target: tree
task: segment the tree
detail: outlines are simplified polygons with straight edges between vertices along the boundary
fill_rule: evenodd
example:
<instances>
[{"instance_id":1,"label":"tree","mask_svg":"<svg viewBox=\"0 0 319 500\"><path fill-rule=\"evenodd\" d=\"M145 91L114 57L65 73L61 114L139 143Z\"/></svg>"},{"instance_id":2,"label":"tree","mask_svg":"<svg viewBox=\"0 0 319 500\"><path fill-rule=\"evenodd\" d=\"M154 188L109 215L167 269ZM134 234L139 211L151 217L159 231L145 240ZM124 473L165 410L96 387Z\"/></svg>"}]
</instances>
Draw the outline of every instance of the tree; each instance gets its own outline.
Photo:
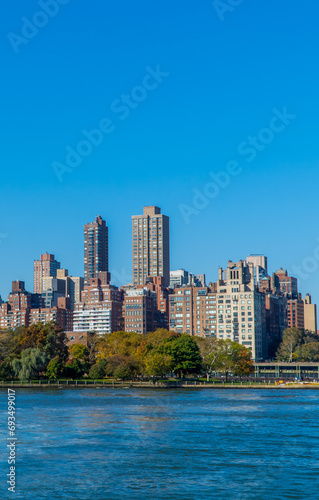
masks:
<instances>
[{"instance_id":1,"label":"tree","mask_svg":"<svg viewBox=\"0 0 319 500\"><path fill-rule=\"evenodd\" d=\"M69 349L70 357L73 358L80 360L84 362L87 362L89 358L89 351L85 345L81 344L73 344Z\"/></svg>"},{"instance_id":2,"label":"tree","mask_svg":"<svg viewBox=\"0 0 319 500\"><path fill-rule=\"evenodd\" d=\"M16 358L12 361L12 367L15 375L21 380L30 379L34 377L38 377L40 372L42 372L46 369L49 359L47 354L42 351L38 348L29 348L22 351L20 359Z\"/></svg>"},{"instance_id":3,"label":"tree","mask_svg":"<svg viewBox=\"0 0 319 500\"><path fill-rule=\"evenodd\" d=\"M97 363L92 366L90 370L89 375L90 378L95 380L104 378L106 374L107 361L104 358Z\"/></svg>"},{"instance_id":4,"label":"tree","mask_svg":"<svg viewBox=\"0 0 319 500\"><path fill-rule=\"evenodd\" d=\"M63 371L63 375L67 378L69 378L73 379L80 378L83 376L86 371L87 367L85 363L84 364L81 360L74 358L73 359L69 359L66 363Z\"/></svg>"},{"instance_id":5,"label":"tree","mask_svg":"<svg viewBox=\"0 0 319 500\"><path fill-rule=\"evenodd\" d=\"M10 361L15 357L13 353L14 351L14 346L16 342L15 335L14 331L10 330L8 331L1 331L0 334L0 361L5 361L9 362Z\"/></svg>"},{"instance_id":6,"label":"tree","mask_svg":"<svg viewBox=\"0 0 319 500\"><path fill-rule=\"evenodd\" d=\"M297 346L302 343L303 337L302 332L296 328L287 328L283 333L283 338L276 355L277 360L280 361L292 362L294 358L294 352Z\"/></svg>"},{"instance_id":7,"label":"tree","mask_svg":"<svg viewBox=\"0 0 319 500\"><path fill-rule=\"evenodd\" d=\"M105 372L107 376L113 376L116 369L121 366L125 365L127 359L128 358L124 356L114 355L115 356L111 356L106 360L107 362Z\"/></svg>"},{"instance_id":8,"label":"tree","mask_svg":"<svg viewBox=\"0 0 319 500\"><path fill-rule=\"evenodd\" d=\"M159 346L158 351L160 353L168 355L172 357L172 371L177 372L180 377L185 373L199 373L202 368L202 360L198 346L193 338L186 334L173 336L167 339Z\"/></svg>"},{"instance_id":9,"label":"tree","mask_svg":"<svg viewBox=\"0 0 319 500\"><path fill-rule=\"evenodd\" d=\"M245 347L240 345L240 349L236 349L233 355L233 364L234 362L233 370L233 374L240 377L245 376L249 376L254 373L255 369L254 368L253 362L251 358L251 351Z\"/></svg>"},{"instance_id":10,"label":"tree","mask_svg":"<svg viewBox=\"0 0 319 500\"><path fill-rule=\"evenodd\" d=\"M319 361L319 342L308 342L304 344L297 346L295 350L295 359L299 361L310 362L315 362Z\"/></svg>"},{"instance_id":11,"label":"tree","mask_svg":"<svg viewBox=\"0 0 319 500\"><path fill-rule=\"evenodd\" d=\"M144 338L144 337L138 334L131 332L113 332L115 333L102 335L97 343L96 347L97 355L98 359L107 358L111 356L117 355L124 356L130 356L134 355L138 347Z\"/></svg>"},{"instance_id":12,"label":"tree","mask_svg":"<svg viewBox=\"0 0 319 500\"><path fill-rule=\"evenodd\" d=\"M225 373L226 381L228 377L229 372L232 372L234 365L234 352L240 344L237 343L230 340L219 340L218 342L219 348L219 352L218 356L215 361L215 370L220 372Z\"/></svg>"},{"instance_id":13,"label":"tree","mask_svg":"<svg viewBox=\"0 0 319 500\"><path fill-rule=\"evenodd\" d=\"M109 376L113 376L116 378L127 379L131 379L136 376L141 374L141 366L140 362L136 358L127 356L113 356L107 359L106 374Z\"/></svg>"},{"instance_id":14,"label":"tree","mask_svg":"<svg viewBox=\"0 0 319 500\"><path fill-rule=\"evenodd\" d=\"M145 370L146 374L150 376L157 377L164 376L171 371L172 367L173 360L172 356L163 353L157 352L153 352L155 353L150 353L146 359L145 366Z\"/></svg>"},{"instance_id":15,"label":"tree","mask_svg":"<svg viewBox=\"0 0 319 500\"><path fill-rule=\"evenodd\" d=\"M12 370L11 365L9 362L5 361L0 361L0 379L2 380L11 379L12 375Z\"/></svg>"},{"instance_id":16,"label":"tree","mask_svg":"<svg viewBox=\"0 0 319 500\"><path fill-rule=\"evenodd\" d=\"M59 356L64 362L68 357L68 351L67 344L68 340L62 329L54 322L51 322L46 324L40 323L19 329L16 330L15 335L16 339L15 354L18 355L27 348L37 348L48 355L49 359Z\"/></svg>"},{"instance_id":17,"label":"tree","mask_svg":"<svg viewBox=\"0 0 319 500\"><path fill-rule=\"evenodd\" d=\"M198 344L203 361L203 366L209 374L215 371L218 367L218 359L222 351L221 346L223 341L219 340L215 338L203 339L205 338L196 337L195 339L197 344Z\"/></svg>"},{"instance_id":18,"label":"tree","mask_svg":"<svg viewBox=\"0 0 319 500\"><path fill-rule=\"evenodd\" d=\"M62 363L61 359L57 356L50 360L48 364L46 371L46 376L51 380L55 380L60 377L62 376L64 368L63 361Z\"/></svg>"}]
</instances>

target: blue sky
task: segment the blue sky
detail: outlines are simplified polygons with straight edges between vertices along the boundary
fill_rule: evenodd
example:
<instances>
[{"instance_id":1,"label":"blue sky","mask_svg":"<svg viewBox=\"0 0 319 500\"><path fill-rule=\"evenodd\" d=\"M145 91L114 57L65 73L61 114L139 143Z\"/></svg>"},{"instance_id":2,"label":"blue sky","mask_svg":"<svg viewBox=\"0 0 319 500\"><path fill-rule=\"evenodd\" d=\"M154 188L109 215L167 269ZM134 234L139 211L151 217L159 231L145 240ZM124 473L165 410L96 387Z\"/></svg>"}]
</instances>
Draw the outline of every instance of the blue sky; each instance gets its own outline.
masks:
<instances>
[{"instance_id":1,"label":"blue sky","mask_svg":"<svg viewBox=\"0 0 319 500\"><path fill-rule=\"evenodd\" d=\"M216 281L218 265L226 267L228 259L237 260L251 253L266 253L270 269L301 267L303 276L299 286L303 293L310 291L319 302L319 232L317 228L319 165L318 136L318 3L297 1L231 2L225 0L224 4L239 4L224 12L221 19L212 1L195 2L187 0L153 2L121 0L117 2L66 0L53 17L42 17L43 7L36 0L5 2L0 24L3 75L1 89L1 157L0 292L5 299L14 279L25 280L28 288L32 289L33 260L46 251L53 253L73 275L83 275L83 225L100 213L108 222L110 234L110 267L117 283L129 280L131 273L131 215L141 213L143 205L156 204L171 218L171 269L184 268L195 273L205 272L209 280ZM111 121L110 131L72 171L65 161L67 146L75 150L85 138L82 131L96 129L103 118ZM181 212L181 203L193 209L194 190L203 193L214 174L225 170L229 161L237 161L239 172L188 217L188 224ZM237 150L240 145L260 133L266 142L251 161ZM280 132L268 132L271 119L285 110L292 117ZM149 71L165 72L164 77L147 81L157 87L150 90L140 89ZM114 109L127 93L130 97L129 112L115 113ZM59 180L52 167L54 161L69 168ZM35 31L26 20L44 24Z\"/></svg>"}]
</instances>

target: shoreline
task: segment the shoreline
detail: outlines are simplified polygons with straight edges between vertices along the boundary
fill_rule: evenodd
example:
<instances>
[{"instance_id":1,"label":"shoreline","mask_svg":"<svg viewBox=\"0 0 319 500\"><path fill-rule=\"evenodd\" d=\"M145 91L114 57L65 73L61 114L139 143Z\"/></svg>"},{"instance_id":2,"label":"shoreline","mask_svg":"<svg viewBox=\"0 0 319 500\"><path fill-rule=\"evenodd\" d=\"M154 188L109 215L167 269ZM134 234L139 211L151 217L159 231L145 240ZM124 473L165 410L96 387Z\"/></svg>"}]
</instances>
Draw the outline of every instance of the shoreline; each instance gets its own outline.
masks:
<instances>
[{"instance_id":1,"label":"shoreline","mask_svg":"<svg viewBox=\"0 0 319 500\"><path fill-rule=\"evenodd\" d=\"M81 389L85 388L94 389L159 389L157 390L166 389L202 389L225 390L233 389L246 390L263 390L267 389L276 390L289 389L308 390L310 389L319 390L319 384L282 384L278 385L258 384L245 385L237 384L218 384L196 384L192 385L188 384L168 383L148 384L140 385L139 383L109 384L100 384L102 383L92 384L79 383L69 384L65 383L61 384L40 384L32 383L16 384L9 383L0 385L0 389Z\"/></svg>"}]
</instances>

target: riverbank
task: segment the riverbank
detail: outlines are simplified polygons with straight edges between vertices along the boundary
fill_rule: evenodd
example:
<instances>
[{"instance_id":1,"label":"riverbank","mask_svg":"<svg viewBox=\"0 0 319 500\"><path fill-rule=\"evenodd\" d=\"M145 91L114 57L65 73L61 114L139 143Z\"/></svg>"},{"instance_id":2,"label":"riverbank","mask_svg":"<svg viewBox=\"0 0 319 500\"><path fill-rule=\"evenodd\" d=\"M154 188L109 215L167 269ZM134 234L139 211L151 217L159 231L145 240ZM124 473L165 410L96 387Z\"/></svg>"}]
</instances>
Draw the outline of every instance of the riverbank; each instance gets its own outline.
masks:
<instances>
[{"instance_id":1,"label":"riverbank","mask_svg":"<svg viewBox=\"0 0 319 500\"><path fill-rule=\"evenodd\" d=\"M23 382L23 383L16 381L2 382L0 388L6 389L29 388L42 389L40 388L65 389L88 388L105 389L126 388L164 389L174 389L178 388L193 389L218 389L220 390L235 389L319 389L319 383L306 382L294 383L290 382L284 383L275 383L249 382L235 383L215 382L211 383L207 382L190 382L186 381L166 382L158 382L154 383L150 382L116 382L112 383L106 382L78 381L46 381L41 380L39 381Z\"/></svg>"}]
</instances>

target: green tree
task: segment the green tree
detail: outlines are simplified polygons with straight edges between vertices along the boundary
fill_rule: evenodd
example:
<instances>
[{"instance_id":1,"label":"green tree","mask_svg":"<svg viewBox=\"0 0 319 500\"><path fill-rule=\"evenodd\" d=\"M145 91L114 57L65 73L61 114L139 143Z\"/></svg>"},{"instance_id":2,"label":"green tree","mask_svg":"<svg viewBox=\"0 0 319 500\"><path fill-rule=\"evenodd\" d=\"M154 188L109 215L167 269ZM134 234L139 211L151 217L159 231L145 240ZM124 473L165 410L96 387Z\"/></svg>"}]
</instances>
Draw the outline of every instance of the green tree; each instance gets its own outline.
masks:
<instances>
[{"instance_id":1,"label":"green tree","mask_svg":"<svg viewBox=\"0 0 319 500\"><path fill-rule=\"evenodd\" d=\"M294 354L297 346L303 344L303 334L299 329L295 328L287 328L283 333L283 338L281 343L276 354L276 357L278 361L292 362L294 358Z\"/></svg>"},{"instance_id":2,"label":"green tree","mask_svg":"<svg viewBox=\"0 0 319 500\"><path fill-rule=\"evenodd\" d=\"M10 363L6 361L0 361L0 379L2 380L11 379L12 375L12 368Z\"/></svg>"},{"instance_id":3,"label":"green tree","mask_svg":"<svg viewBox=\"0 0 319 500\"><path fill-rule=\"evenodd\" d=\"M29 348L24 350L21 354L21 358L15 358L12 362L12 366L15 376L22 380L30 379L36 377L38 377L40 372L42 372L46 369L49 359L47 354L42 351L38 348Z\"/></svg>"},{"instance_id":4,"label":"green tree","mask_svg":"<svg viewBox=\"0 0 319 500\"><path fill-rule=\"evenodd\" d=\"M51 380L55 380L62 376L64 368L64 365L61 359L57 356L53 358L52 358L48 364L46 371L46 376Z\"/></svg>"},{"instance_id":5,"label":"green tree","mask_svg":"<svg viewBox=\"0 0 319 500\"><path fill-rule=\"evenodd\" d=\"M202 368L202 360L199 348L197 344L193 338L186 334L173 336L167 339L159 346L158 351L160 353L168 355L172 358L172 371L179 374L180 378L185 373L199 373Z\"/></svg>"},{"instance_id":6,"label":"green tree","mask_svg":"<svg viewBox=\"0 0 319 500\"><path fill-rule=\"evenodd\" d=\"M147 375L155 377L159 377L167 375L171 371L173 362L172 356L162 353L154 351L150 353L147 357L145 363L145 371Z\"/></svg>"},{"instance_id":7,"label":"green tree","mask_svg":"<svg viewBox=\"0 0 319 500\"><path fill-rule=\"evenodd\" d=\"M219 353L218 357L215 362L215 370L224 373L227 381L229 373L233 371L234 367L234 353L239 345L239 344L230 340L218 340L219 348Z\"/></svg>"},{"instance_id":8,"label":"green tree","mask_svg":"<svg viewBox=\"0 0 319 500\"><path fill-rule=\"evenodd\" d=\"M97 363L92 366L89 373L89 377L94 380L101 379L105 377L106 373L107 362L104 358Z\"/></svg>"},{"instance_id":9,"label":"green tree","mask_svg":"<svg viewBox=\"0 0 319 500\"><path fill-rule=\"evenodd\" d=\"M141 366L140 362L136 359L132 357L126 356L113 356L109 358L108 357L106 371L107 375L122 379L131 379L136 377L136 376L141 374Z\"/></svg>"},{"instance_id":10,"label":"green tree","mask_svg":"<svg viewBox=\"0 0 319 500\"><path fill-rule=\"evenodd\" d=\"M315 362L319 361L319 342L307 342L302 345L297 346L295 350L295 359L298 361L311 362Z\"/></svg>"},{"instance_id":11,"label":"green tree","mask_svg":"<svg viewBox=\"0 0 319 500\"><path fill-rule=\"evenodd\" d=\"M0 334L0 361L4 361L8 362L12 360L15 356L14 353L15 349L15 345L17 341L15 337L15 332L11 330L7 331L1 331Z\"/></svg>"},{"instance_id":12,"label":"green tree","mask_svg":"<svg viewBox=\"0 0 319 500\"><path fill-rule=\"evenodd\" d=\"M216 371L218 367L219 356L221 355L223 341L219 340L215 338L203 339L205 338L196 337L195 340L199 347L200 351L203 361L203 367L209 375L210 374Z\"/></svg>"},{"instance_id":13,"label":"green tree","mask_svg":"<svg viewBox=\"0 0 319 500\"><path fill-rule=\"evenodd\" d=\"M69 359L65 364L63 372L63 375L67 378L75 379L78 378L82 378L82 376L86 373L87 369L87 365L80 360L75 358L71 359Z\"/></svg>"}]
</instances>

